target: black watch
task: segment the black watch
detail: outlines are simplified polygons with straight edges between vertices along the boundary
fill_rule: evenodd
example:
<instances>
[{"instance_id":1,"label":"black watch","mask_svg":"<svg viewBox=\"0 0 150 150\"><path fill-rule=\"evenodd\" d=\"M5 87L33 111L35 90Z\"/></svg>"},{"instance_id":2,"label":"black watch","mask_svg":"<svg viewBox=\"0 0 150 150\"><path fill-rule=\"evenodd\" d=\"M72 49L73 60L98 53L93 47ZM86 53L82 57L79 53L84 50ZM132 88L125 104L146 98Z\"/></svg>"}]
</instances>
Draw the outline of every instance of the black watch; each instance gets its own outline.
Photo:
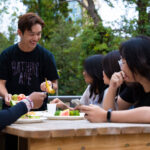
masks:
<instances>
[{"instance_id":1,"label":"black watch","mask_svg":"<svg viewBox=\"0 0 150 150\"><path fill-rule=\"evenodd\" d=\"M108 109L107 114L107 122L111 122L111 115L112 109Z\"/></svg>"}]
</instances>

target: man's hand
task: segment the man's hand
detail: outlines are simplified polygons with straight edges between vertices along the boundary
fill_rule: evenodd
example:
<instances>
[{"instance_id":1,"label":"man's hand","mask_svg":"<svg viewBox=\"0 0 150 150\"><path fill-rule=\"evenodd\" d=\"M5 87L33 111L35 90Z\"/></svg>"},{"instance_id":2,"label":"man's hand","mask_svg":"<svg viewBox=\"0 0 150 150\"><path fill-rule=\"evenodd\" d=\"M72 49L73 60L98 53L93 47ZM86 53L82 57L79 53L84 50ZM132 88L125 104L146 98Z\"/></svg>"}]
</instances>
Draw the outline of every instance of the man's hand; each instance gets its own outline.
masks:
<instances>
[{"instance_id":1,"label":"man's hand","mask_svg":"<svg viewBox=\"0 0 150 150\"><path fill-rule=\"evenodd\" d=\"M42 92L33 92L29 95L29 99L33 101L34 106L33 109L37 109L38 108L42 105L44 100L46 97L46 93Z\"/></svg>"},{"instance_id":2,"label":"man's hand","mask_svg":"<svg viewBox=\"0 0 150 150\"><path fill-rule=\"evenodd\" d=\"M12 98L12 94L7 94L4 96L5 104L9 106L10 106L10 101Z\"/></svg>"},{"instance_id":3,"label":"man's hand","mask_svg":"<svg viewBox=\"0 0 150 150\"><path fill-rule=\"evenodd\" d=\"M47 80L47 81L50 87L51 85L52 89L57 90L58 87L57 82L58 81L53 80L55 81L51 81ZM48 93L48 89L46 87L46 82L42 82L40 86L41 90L44 91Z\"/></svg>"}]
</instances>

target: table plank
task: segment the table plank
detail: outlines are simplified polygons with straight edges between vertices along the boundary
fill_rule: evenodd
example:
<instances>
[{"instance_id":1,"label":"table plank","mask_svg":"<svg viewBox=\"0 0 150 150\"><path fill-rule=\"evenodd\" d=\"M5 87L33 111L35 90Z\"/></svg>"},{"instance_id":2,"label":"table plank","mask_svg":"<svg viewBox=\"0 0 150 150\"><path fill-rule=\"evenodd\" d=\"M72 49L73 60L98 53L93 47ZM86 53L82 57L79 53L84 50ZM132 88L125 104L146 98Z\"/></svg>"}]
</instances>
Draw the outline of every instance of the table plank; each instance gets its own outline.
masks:
<instances>
[{"instance_id":1,"label":"table plank","mask_svg":"<svg viewBox=\"0 0 150 150\"><path fill-rule=\"evenodd\" d=\"M150 125L148 124L137 124L117 123L91 123L86 120L72 120L74 121L68 120L47 120L42 123L21 124L13 124L7 127L6 128L6 129L2 131L9 134L11 134L26 138L46 138L65 137L84 136L104 135L109 135L128 134L133 134L150 133Z\"/></svg>"},{"instance_id":2,"label":"table plank","mask_svg":"<svg viewBox=\"0 0 150 150\"><path fill-rule=\"evenodd\" d=\"M139 134L141 135L135 134L130 134L128 135L104 135L81 137L68 137L62 138L44 139L29 139L29 145L30 149L28 150L111 150L136 150L149 150L150 148L150 135L148 134ZM22 148L19 150L23 150Z\"/></svg>"},{"instance_id":3,"label":"table plank","mask_svg":"<svg viewBox=\"0 0 150 150\"><path fill-rule=\"evenodd\" d=\"M19 138L19 150L76 150L104 150L141 150L141 149L148 150L150 149L150 124L142 124L120 123L91 123L86 120L47 120L42 123L17 124L13 124L5 128L2 132L18 136Z\"/></svg>"}]
</instances>

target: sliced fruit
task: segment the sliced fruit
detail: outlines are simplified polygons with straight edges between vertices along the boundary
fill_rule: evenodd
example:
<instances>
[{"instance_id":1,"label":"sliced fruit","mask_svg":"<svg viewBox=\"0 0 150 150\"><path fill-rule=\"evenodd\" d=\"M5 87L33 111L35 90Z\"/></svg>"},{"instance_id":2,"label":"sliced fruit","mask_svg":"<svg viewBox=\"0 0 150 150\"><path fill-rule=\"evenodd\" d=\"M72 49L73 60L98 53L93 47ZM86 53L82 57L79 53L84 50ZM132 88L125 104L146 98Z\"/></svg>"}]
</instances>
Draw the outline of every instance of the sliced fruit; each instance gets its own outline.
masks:
<instances>
[{"instance_id":1,"label":"sliced fruit","mask_svg":"<svg viewBox=\"0 0 150 150\"><path fill-rule=\"evenodd\" d=\"M23 94L19 94L18 97L18 101L20 101L26 98L27 97Z\"/></svg>"},{"instance_id":2,"label":"sliced fruit","mask_svg":"<svg viewBox=\"0 0 150 150\"><path fill-rule=\"evenodd\" d=\"M28 116L32 115L36 115L37 114L33 111L31 111L27 113Z\"/></svg>"},{"instance_id":3,"label":"sliced fruit","mask_svg":"<svg viewBox=\"0 0 150 150\"><path fill-rule=\"evenodd\" d=\"M69 114L69 109L65 109L67 110L64 110L60 112L60 116L69 116L70 112Z\"/></svg>"},{"instance_id":4,"label":"sliced fruit","mask_svg":"<svg viewBox=\"0 0 150 150\"><path fill-rule=\"evenodd\" d=\"M79 116L80 115L79 110L74 110L74 116Z\"/></svg>"},{"instance_id":5,"label":"sliced fruit","mask_svg":"<svg viewBox=\"0 0 150 150\"><path fill-rule=\"evenodd\" d=\"M55 116L59 116L61 111L59 110L58 109L55 113Z\"/></svg>"},{"instance_id":6,"label":"sliced fruit","mask_svg":"<svg viewBox=\"0 0 150 150\"><path fill-rule=\"evenodd\" d=\"M35 119L40 119L40 116L28 116L28 118Z\"/></svg>"},{"instance_id":7,"label":"sliced fruit","mask_svg":"<svg viewBox=\"0 0 150 150\"><path fill-rule=\"evenodd\" d=\"M36 115L36 113L34 112L29 112L21 116L21 118L26 119L40 119L40 116Z\"/></svg>"},{"instance_id":8,"label":"sliced fruit","mask_svg":"<svg viewBox=\"0 0 150 150\"><path fill-rule=\"evenodd\" d=\"M12 94L12 100L16 100L17 102L18 98L18 94L14 94L13 96Z\"/></svg>"},{"instance_id":9,"label":"sliced fruit","mask_svg":"<svg viewBox=\"0 0 150 150\"><path fill-rule=\"evenodd\" d=\"M74 111L70 111L69 114L71 116L75 115L74 114Z\"/></svg>"},{"instance_id":10,"label":"sliced fruit","mask_svg":"<svg viewBox=\"0 0 150 150\"><path fill-rule=\"evenodd\" d=\"M55 90L51 88L50 89L49 93L51 94L55 94Z\"/></svg>"},{"instance_id":11,"label":"sliced fruit","mask_svg":"<svg viewBox=\"0 0 150 150\"><path fill-rule=\"evenodd\" d=\"M12 100L10 102L10 106L14 106L15 105L20 101L26 98L27 97L23 94L21 94L17 95L19 94L16 94L12 95Z\"/></svg>"},{"instance_id":12,"label":"sliced fruit","mask_svg":"<svg viewBox=\"0 0 150 150\"><path fill-rule=\"evenodd\" d=\"M10 100L10 106L13 106L17 104L19 102L15 100Z\"/></svg>"},{"instance_id":13,"label":"sliced fruit","mask_svg":"<svg viewBox=\"0 0 150 150\"><path fill-rule=\"evenodd\" d=\"M45 79L46 85L46 87L48 91L48 93L53 94L55 94L55 90L49 85L47 79Z\"/></svg>"}]
</instances>

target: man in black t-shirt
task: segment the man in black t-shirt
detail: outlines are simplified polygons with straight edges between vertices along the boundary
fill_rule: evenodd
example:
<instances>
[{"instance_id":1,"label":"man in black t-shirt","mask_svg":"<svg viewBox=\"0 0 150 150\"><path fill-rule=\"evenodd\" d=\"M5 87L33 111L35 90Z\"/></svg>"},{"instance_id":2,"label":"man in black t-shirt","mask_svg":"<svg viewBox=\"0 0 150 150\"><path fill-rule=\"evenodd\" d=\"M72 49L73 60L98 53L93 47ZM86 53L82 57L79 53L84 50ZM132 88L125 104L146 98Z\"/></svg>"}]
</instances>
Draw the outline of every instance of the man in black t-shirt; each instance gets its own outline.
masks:
<instances>
[{"instance_id":1,"label":"man in black t-shirt","mask_svg":"<svg viewBox=\"0 0 150 150\"><path fill-rule=\"evenodd\" d=\"M40 87L41 83L45 81L45 78L47 78L50 84L53 83L53 88L57 90L57 83L58 75L54 58L53 54L38 44L37 44L41 37L42 27L43 29L44 23L44 22L40 17L33 13L28 13L23 15L19 18L18 25L18 33L20 37L20 42L11 46L5 50L4 50L0 56L0 94L4 99L4 103L3 108L9 107L12 94L19 94L24 93L22 94L28 95L34 91L41 91ZM47 99L46 98L42 106L39 110L45 110L46 108Z\"/></svg>"}]
</instances>

